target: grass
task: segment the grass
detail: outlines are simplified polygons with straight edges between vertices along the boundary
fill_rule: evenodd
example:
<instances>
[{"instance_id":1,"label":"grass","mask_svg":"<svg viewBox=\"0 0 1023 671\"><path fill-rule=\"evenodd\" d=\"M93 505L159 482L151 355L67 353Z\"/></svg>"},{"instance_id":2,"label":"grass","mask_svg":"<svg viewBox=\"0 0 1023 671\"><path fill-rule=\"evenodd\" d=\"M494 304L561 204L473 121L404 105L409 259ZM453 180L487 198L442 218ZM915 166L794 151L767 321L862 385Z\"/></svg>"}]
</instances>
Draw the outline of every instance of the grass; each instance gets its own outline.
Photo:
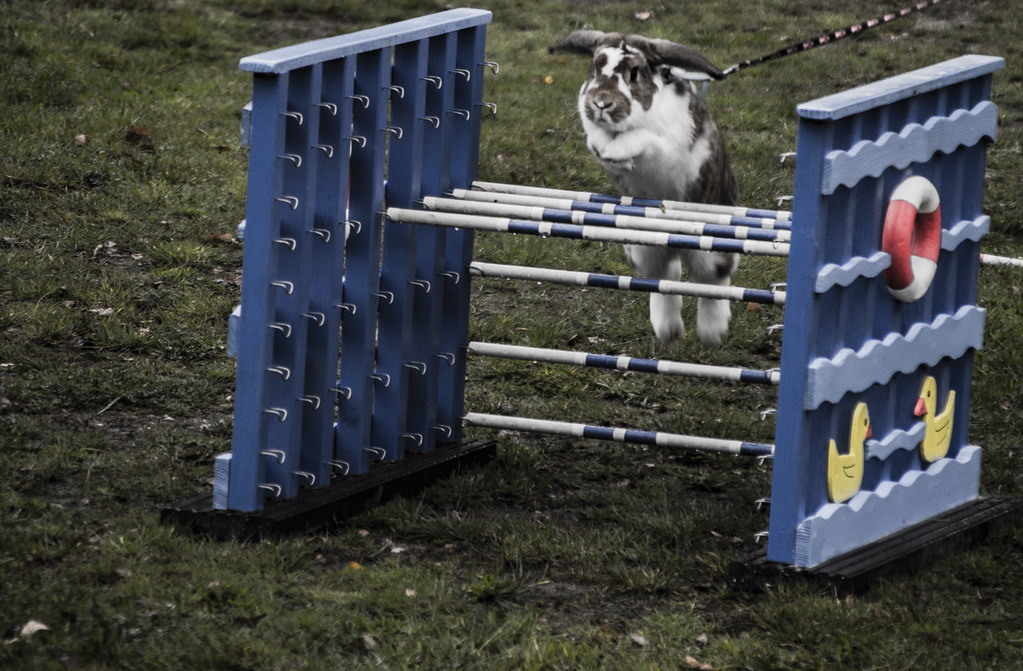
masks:
<instances>
[{"instance_id":1,"label":"grass","mask_svg":"<svg viewBox=\"0 0 1023 671\"><path fill-rule=\"evenodd\" d=\"M244 214L247 154L238 144L238 123L251 84L236 62L247 54L443 9L442 3L404 0L371 3L322 0L77 0L70 2L0 2L0 367L0 667L7 669L296 669L301 668L682 669L1006 669L1023 667L1023 535L1011 527L916 574L884 580L863 596L842 598L793 583L756 594L733 591L722 578L729 562L752 551L768 517L754 503L770 489L770 466L730 458L501 433L494 464L364 514L328 534L247 544L212 542L157 523L158 507L210 489L214 455L230 449L234 365L225 355L227 316L239 297L242 246L230 237ZM639 32L694 44L722 66L891 10L885 0L741 3L736 0L669 3L492 0L487 55L503 66L485 93L500 109L484 123L481 178L597 191L611 186L586 154L573 103L586 63L546 53L546 46L578 26ZM951 2L853 39L738 74L711 89L710 101L726 135L746 205L768 207L792 190L792 168L776 158L795 146L794 104L966 52L1005 56L1008 68L994 78L1001 127L988 164L987 212L993 220L986 251L1023 257L1023 230L1017 185L1023 166L1022 2ZM756 414L774 403L771 392L713 384L686 384L636 375L500 362L472 368L471 407L771 442L773 425ZM727 345L704 351L691 336L666 349L649 336L644 298L510 283L477 284L473 338L756 367L776 366L781 338L765 330L783 317L777 308L736 308ZM1021 271L986 267L981 274L981 305L988 309L986 347L977 356L970 440L985 447L983 487L990 495L1019 496L1022 490ZM626 270L618 247L480 235L478 259L613 272ZM785 279L784 263L745 258L737 283L757 287ZM21 635L30 620L47 629Z\"/></svg>"}]
</instances>

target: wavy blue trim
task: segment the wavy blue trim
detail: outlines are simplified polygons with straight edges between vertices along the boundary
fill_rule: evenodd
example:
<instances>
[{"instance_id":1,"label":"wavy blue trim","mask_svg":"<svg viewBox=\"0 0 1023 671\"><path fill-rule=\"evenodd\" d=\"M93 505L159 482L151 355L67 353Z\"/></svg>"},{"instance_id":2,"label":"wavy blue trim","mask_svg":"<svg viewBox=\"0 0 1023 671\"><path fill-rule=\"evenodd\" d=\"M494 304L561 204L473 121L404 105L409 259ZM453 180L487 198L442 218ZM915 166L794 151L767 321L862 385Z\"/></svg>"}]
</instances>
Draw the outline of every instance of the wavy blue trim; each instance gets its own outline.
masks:
<instances>
[{"instance_id":1,"label":"wavy blue trim","mask_svg":"<svg viewBox=\"0 0 1023 671\"><path fill-rule=\"evenodd\" d=\"M933 463L925 471L915 470L904 474L898 482L886 481L873 491L861 491L844 504L830 503L802 521L797 527L794 560L796 566L810 567L947 511L977 498L979 484L981 448L969 444L960 449L956 458L943 458Z\"/></svg>"},{"instance_id":2,"label":"wavy blue trim","mask_svg":"<svg viewBox=\"0 0 1023 671\"><path fill-rule=\"evenodd\" d=\"M982 101L971 110L960 109L945 117L933 117L924 124L912 123L905 126L900 133L887 132L874 141L862 140L848 150L833 150L826 155L823 164L821 193L827 195L834 193L840 185L852 187L865 177L878 177L891 166L901 170L914 163L924 163L937 153L950 154L961 146L972 146L984 139L995 140L997 131L997 105L990 101Z\"/></svg>"},{"instance_id":3,"label":"wavy blue trim","mask_svg":"<svg viewBox=\"0 0 1023 671\"><path fill-rule=\"evenodd\" d=\"M990 231L990 218L984 214L974 220L963 220L948 229L942 231L941 249L947 251L953 251L965 241L977 242Z\"/></svg>"},{"instance_id":4,"label":"wavy blue trim","mask_svg":"<svg viewBox=\"0 0 1023 671\"><path fill-rule=\"evenodd\" d=\"M879 250L869 257L856 256L851 258L841 265L830 263L822 267L818 272L815 284L815 292L821 294L826 292L836 285L847 286L860 277L873 278L882 272L891 265L891 259L889 254Z\"/></svg>"},{"instance_id":5,"label":"wavy blue trim","mask_svg":"<svg viewBox=\"0 0 1023 671\"><path fill-rule=\"evenodd\" d=\"M977 306L969 305L960 308L955 315L941 314L931 323L915 323L906 334L891 333L882 340L870 339L857 351L845 347L832 358L819 357L808 365L805 404L807 410L815 409L825 402L837 403L847 392L862 392L874 384L885 384L897 373L909 373L922 365L933 366L945 357L958 358L970 349L980 349L982 345L985 311Z\"/></svg>"},{"instance_id":6,"label":"wavy blue trim","mask_svg":"<svg viewBox=\"0 0 1023 671\"><path fill-rule=\"evenodd\" d=\"M914 451L923 439L926 428L926 423L922 421L916 421L909 430L895 429L891 431L880 440L867 440L866 458L884 460L897 450Z\"/></svg>"}]
</instances>

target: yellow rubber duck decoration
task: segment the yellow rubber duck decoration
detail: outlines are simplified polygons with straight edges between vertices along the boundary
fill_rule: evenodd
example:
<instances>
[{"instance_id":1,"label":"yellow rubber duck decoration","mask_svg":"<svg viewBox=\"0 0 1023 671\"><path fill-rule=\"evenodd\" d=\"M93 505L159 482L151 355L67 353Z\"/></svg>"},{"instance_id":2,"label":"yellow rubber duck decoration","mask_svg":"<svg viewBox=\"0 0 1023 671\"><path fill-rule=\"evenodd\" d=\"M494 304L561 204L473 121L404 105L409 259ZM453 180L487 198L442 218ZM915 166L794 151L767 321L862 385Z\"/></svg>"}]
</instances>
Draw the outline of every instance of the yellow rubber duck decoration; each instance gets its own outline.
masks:
<instances>
[{"instance_id":1,"label":"yellow rubber duck decoration","mask_svg":"<svg viewBox=\"0 0 1023 671\"><path fill-rule=\"evenodd\" d=\"M933 462L944 457L948 452L951 440L956 391L950 389L945 406L941 413L937 415L937 384L934 377L929 376L924 379L921 389L920 396L915 407L914 414L924 420L926 428L924 437L920 445L921 458L927 462Z\"/></svg>"},{"instance_id":2,"label":"yellow rubber duck decoration","mask_svg":"<svg viewBox=\"0 0 1023 671\"><path fill-rule=\"evenodd\" d=\"M839 454L835 440L830 439L827 472L827 488L829 500L835 503L845 502L860 490L863 478L865 455L865 441L873 435L866 403L860 402L854 407L850 432L849 449L847 454Z\"/></svg>"}]
</instances>

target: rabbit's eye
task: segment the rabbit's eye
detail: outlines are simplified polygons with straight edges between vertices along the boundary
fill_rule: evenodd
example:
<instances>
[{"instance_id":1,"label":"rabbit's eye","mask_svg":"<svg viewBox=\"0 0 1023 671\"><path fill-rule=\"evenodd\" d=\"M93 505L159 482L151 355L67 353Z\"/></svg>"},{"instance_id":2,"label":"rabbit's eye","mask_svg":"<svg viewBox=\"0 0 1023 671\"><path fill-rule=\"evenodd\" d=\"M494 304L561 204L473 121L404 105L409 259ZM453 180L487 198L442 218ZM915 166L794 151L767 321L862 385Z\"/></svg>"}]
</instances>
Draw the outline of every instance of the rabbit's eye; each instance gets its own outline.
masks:
<instances>
[{"instance_id":1,"label":"rabbit's eye","mask_svg":"<svg viewBox=\"0 0 1023 671\"><path fill-rule=\"evenodd\" d=\"M634 66L630 72L630 83L636 83L639 78L640 69L638 66Z\"/></svg>"}]
</instances>

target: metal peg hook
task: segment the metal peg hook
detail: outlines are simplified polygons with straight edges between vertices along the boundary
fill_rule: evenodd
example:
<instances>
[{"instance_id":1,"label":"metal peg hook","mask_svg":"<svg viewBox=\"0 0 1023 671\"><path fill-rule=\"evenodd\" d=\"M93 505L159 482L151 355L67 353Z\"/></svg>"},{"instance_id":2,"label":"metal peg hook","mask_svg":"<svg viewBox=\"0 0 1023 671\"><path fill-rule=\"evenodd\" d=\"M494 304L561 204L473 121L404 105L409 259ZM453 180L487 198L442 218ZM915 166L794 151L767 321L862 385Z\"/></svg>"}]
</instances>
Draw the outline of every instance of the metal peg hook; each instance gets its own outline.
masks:
<instances>
[{"instance_id":1,"label":"metal peg hook","mask_svg":"<svg viewBox=\"0 0 1023 671\"><path fill-rule=\"evenodd\" d=\"M412 439L417 447L421 447L423 443L423 435L418 433L406 433L401 435L402 437Z\"/></svg>"},{"instance_id":2,"label":"metal peg hook","mask_svg":"<svg viewBox=\"0 0 1023 671\"><path fill-rule=\"evenodd\" d=\"M362 225L360 221L354 220L347 220L343 222L346 226L355 229L355 234L358 235L361 231L361 227Z\"/></svg>"},{"instance_id":3,"label":"metal peg hook","mask_svg":"<svg viewBox=\"0 0 1023 671\"><path fill-rule=\"evenodd\" d=\"M302 114L298 112L284 112L283 115L289 117L295 119L300 126L304 123L304 118Z\"/></svg>"},{"instance_id":4,"label":"metal peg hook","mask_svg":"<svg viewBox=\"0 0 1023 671\"><path fill-rule=\"evenodd\" d=\"M435 76L428 76L421 78L433 84L438 91L442 88L443 81L441 77Z\"/></svg>"},{"instance_id":5,"label":"metal peg hook","mask_svg":"<svg viewBox=\"0 0 1023 671\"><path fill-rule=\"evenodd\" d=\"M447 425L437 425L432 427L437 431L443 434L445 438L450 438L452 435L452 428Z\"/></svg>"},{"instance_id":6,"label":"metal peg hook","mask_svg":"<svg viewBox=\"0 0 1023 671\"><path fill-rule=\"evenodd\" d=\"M386 449L379 447L370 446L363 448L366 451L370 452L375 455L378 455L381 460L386 458L387 454Z\"/></svg>"},{"instance_id":7,"label":"metal peg hook","mask_svg":"<svg viewBox=\"0 0 1023 671\"><path fill-rule=\"evenodd\" d=\"M272 493L274 497L280 497L283 491L280 485L273 483L266 483L258 485L258 489L266 490Z\"/></svg>"},{"instance_id":8,"label":"metal peg hook","mask_svg":"<svg viewBox=\"0 0 1023 671\"><path fill-rule=\"evenodd\" d=\"M767 417L777 415L777 409L773 408L766 408L768 409L761 410L758 414L760 421L766 421Z\"/></svg>"},{"instance_id":9,"label":"metal peg hook","mask_svg":"<svg viewBox=\"0 0 1023 671\"><path fill-rule=\"evenodd\" d=\"M369 376L371 378L381 383L384 388L388 388L390 383L390 377L387 373L382 373L378 374L374 373Z\"/></svg>"},{"instance_id":10,"label":"metal peg hook","mask_svg":"<svg viewBox=\"0 0 1023 671\"><path fill-rule=\"evenodd\" d=\"M452 109L447 112L453 114L460 116L465 120L470 120L470 112L467 110Z\"/></svg>"},{"instance_id":11,"label":"metal peg hook","mask_svg":"<svg viewBox=\"0 0 1023 671\"><path fill-rule=\"evenodd\" d=\"M784 152L779 154L779 163L784 164L788 158L793 158L797 156L797 152Z\"/></svg>"},{"instance_id":12,"label":"metal peg hook","mask_svg":"<svg viewBox=\"0 0 1023 671\"><path fill-rule=\"evenodd\" d=\"M776 198L776 205L780 207L783 203L788 202L793 200L793 196L789 195L784 195Z\"/></svg>"},{"instance_id":13,"label":"metal peg hook","mask_svg":"<svg viewBox=\"0 0 1023 671\"><path fill-rule=\"evenodd\" d=\"M418 286L424 289L424 293L429 294L431 290L431 282L424 280L412 280L408 282L411 285Z\"/></svg>"},{"instance_id":14,"label":"metal peg hook","mask_svg":"<svg viewBox=\"0 0 1023 671\"><path fill-rule=\"evenodd\" d=\"M456 359L455 355L452 353L435 353L434 357L440 358L445 360L449 366L454 366Z\"/></svg>"},{"instance_id":15,"label":"metal peg hook","mask_svg":"<svg viewBox=\"0 0 1023 671\"><path fill-rule=\"evenodd\" d=\"M357 308L355 304L347 303L341 303L334 306L345 312L347 312L352 315L355 315L357 311Z\"/></svg>"},{"instance_id":16,"label":"metal peg hook","mask_svg":"<svg viewBox=\"0 0 1023 671\"><path fill-rule=\"evenodd\" d=\"M337 393L341 396L346 400L351 400L352 396L352 389L349 387L336 387L331 390Z\"/></svg>"},{"instance_id":17,"label":"metal peg hook","mask_svg":"<svg viewBox=\"0 0 1023 671\"><path fill-rule=\"evenodd\" d=\"M313 395L306 395L308 396L303 396L298 399L299 401L311 404L314 410L318 410L321 404L321 400L319 396Z\"/></svg>"},{"instance_id":18,"label":"metal peg hook","mask_svg":"<svg viewBox=\"0 0 1023 671\"><path fill-rule=\"evenodd\" d=\"M286 409L282 408L272 407L274 408L267 408L262 411L267 414L272 414L277 416L279 421L284 422L287 418L288 414Z\"/></svg>"},{"instance_id":19,"label":"metal peg hook","mask_svg":"<svg viewBox=\"0 0 1023 671\"><path fill-rule=\"evenodd\" d=\"M388 305L393 304L394 296L393 292L385 291L376 293L372 295L386 301Z\"/></svg>"},{"instance_id":20,"label":"metal peg hook","mask_svg":"<svg viewBox=\"0 0 1023 671\"><path fill-rule=\"evenodd\" d=\"M399 85L393 85L386 87L389 90L398 94L399 99L404 99L405 91L404 87Z\"/></svg>"},{"instance_id":21,"label":"metal peg hook","mask_svg":"<svg viewBox=\"0 0 1023 671\"><path fill-rule=\"evenodd\" d=\"M762 498L755 501L756 510L760 511L763 507L771 505L771 498L767 497L766 498Z\"/></svg>"},{"instance_id":22,"label":"metal peg hook","mask_svg":"<svg viewBox=\"0 0 1023 671\"><path fill-rule=\"evenodd\" d=\"M284 464L286 459L286 454L283 450L275 449L268 449L260 452L261 455L268 456L274 458L276 462L280 465Z\"/></svg>"},{"instance_id":23,"label":"metal peg hook","mask_svg":"<svg viewBox=\"0 0 1023 671\"><path fill-rule=\"evenodd\" d=\"M297 476L306 478L309 482L309 486L315 486L316 476L312 473L305 471L294 471L293 474Z\"/></svg>"},{"instance_id":24,"label":"metal peg hook","mask_svg":"<svg viewBox=\"0 0 1023 671\"><path fill-rule=\"evenodd\" d=\"M275 244L280 244L289 247L290 251L295 251L297 245L297 241L293 238L287 237L283 237L275 240L274 241Z\"/></svg>"},{"instance_id":25,"label":"metal peg hook","mask_svg":"<svg viewBox=\"0 0 1023 671\"><path fill-rule=\"evenodd\" d=\"M484 61L482 64L487 67L491 69L491 70L495 75L499 73L500 66L499 63L491 61Z\"/></svg>"},{"instance_id":26,"label":"metal peg hook","mask_svg":"<svg viewBox=\"0 0 1023 671\"><path fill-rule=\"evenodd\" d=\"M333 468L340 470L343 470L342 475L347 476L350 471L350 466L347 462L334 460L325 462Z\"/></svg>"},{"instance_id":27,"label":"metal peg hook","mask_svg":"<svg viewBox=\"0 0 1023 671\"><path fill-rule=\"evenodd\" d=\"M325 322L326 315L321 312L308 312L301 315L302 317L310 319L316 322L317 326L323 326Z\"/></svg>"},{"instance_id":28,"label":"metal peg hook","mask_svg":"<svg viewBox=\"0 0 1023 671\"><path fill-rule=\"evenodd\" d=\"M777 331L783 331L784 327L784 324L774 324L767 327L767 333L772 334Z\"/></svg>"},{"instance_id":29,"label":"metal peg hook","mask_svg":"<svg viewBox=\"0 0 1023 671\"><path fill-rule=\"evenodd\" d=\"M275 199L276 201L285 203L289 206L291 210L296 210L299 204L299 198L292 196L283 196Z\"/></svg>"},{"instance_id":30,"label":"metal peg hook","mask_svg":"<svg viewBox=\"0 0 1023 671\"><path fill-rule=\"evenodd\" d=\"M440 122L440 118L435 116L427 116L419 118L431 124L435 129L439 128Z\"/></svg>"},{"instance_id":31,"label":"metal peg hook","mask_svg":"<svg viewBox=\"0 0 1023 671\"><path fill-rule=\"evenodd\" d=\"M417 371L421 375L426 375L428 368L426 364L422 362L412 362L407 362L403 364L403 367L412 369Z\"/></svg>"},{"instance_id":32,"label":"metal peg hook","mask_svg":"<svg viewBox=\"0 0 1023 671\"><path fill-rule=\"evenodd\" d=\"M336 116L338 111L338 107L336 104L328 102L322 102L317 104L314 106L325 108L332 116Z\"/></svg>"},{"instance_id":33,"label":"metal peg hook","mask_svg":"<svg viewBox=\"0 0 1023 671\"><path fill-rule=\"evenodd\" d=\"M295 154L286 153L278 156L278 158L291 161L296 168L300 168L302 164L302 159L301 155Z\"/></svg>"},{"instance_id":34,"label":"metal peg hook","mask_svg":"<svg viewBox=\"0 0 1023 671\"><path fill-rule=\"evenodd\" d=\"M452 72L456 74L464 77L466 82L471 81L471 74L469 70L459 68L455 68Z\"/></svg>"},{"instance_id":35,"label":"metal peg hook","mask_svg":"<svg viewBox=\"0 0 1023 671\"><path fill-rule=\"evenodd\" d=\"M319 236L324 243L329 243L331 236L331 232L327 229L315 228L305 232Z\"/></svg>"},{"instance_id":36,"label":"metal peg hook","mask_svg":"<svg viewBox=\"0 0 1023 671\"><path fill-rule=\"evenodd\" d=\"M441 275L448 278L452 280L453 284L457 285L460 281L460 274L455 271L446 271L441 273Z\"/></svg>"},{"instance_id":37,"label":"metal peg hook","mask_svg":"<svg viewBox=\"0 0 1023 671\"><path fill-rule=\"evenodd\" d=\"M359 145L360 148L365 148L367 143L367 139L363 136L353 136L344 138L354 143Z\"/></svg>"},{"instance_id":38,"label":"metal peg hook","mask_svg":"<svg viewBox=\"0 0 1023 671\"><path fill-rule=\"evenodd\" d=\"M283 334L285 338L290 338L292 331L291 325L283 322L276 322L268 324L268 328L272 329L277 330Z\"/></svg>"},{"instance_id":39,"label":"metal peg hook","mask_svg":"<svg viewBox=\"0 0 1023 671\"><path fill-rule=\"evenodd\" d=\"M333 146L329 145L313 145L312 148L322 150L326 154L327 158L333 158L334 150Z\"/></svg>"},{"instance_id":40,"label":"metal peg hook","mask_svg":"<svg viewBox=\"0 0 1023 671\"><path fill-rule=\"evenodd\" d=\"M284 280L277 281L271 282L271 286L276 286L281 288L285 290L286 295L291 295L294 290L294 285L292 282Z\"/></svg>"},{"instance_id":41,"label":"metal peg hook","mask_svg":"<svg viewBox=\"0 0 1023 671\"><path fill-rule=\"evenodd\" d=\"M492 115L496 115L498 110L497 104L492 102L483 102L476 105L487 108L491 111Z\"/></svg>"},{"instance_id":42,"label":"metal peg hook","mask_svg":"<svg viewBox=\"0 0 1023 671\"><path fill-rule=\"evenodd\" d=\"M364 109L368 109L370 105L370 99L368 96L359 94L360 95L355 95L347 96L347 98L362 103Z\"/></svg>"},{"instance_id":43,"label":"metal peg hook","mask_svg":"<svg viewBox=\"0 0 1023 671\"><path fill-rule=\"evenodd\" d=\"M268 372L273 372L279 374L285 381L289 379L291 374L290 369L284 366L270 366L264 370Z\"/></svg>"},{"instance_id":44,"label":"metal peg hook","mask_svg":"<svg viewBox=\"0 0 1023 671\"><path fill-rule=\"evenodd\" d=\"M389 132L395 135L396 139L401 140L403 136L403 129L399 127L386 127L383 129L385 132Z\"/></svg>"}]
</instances>

